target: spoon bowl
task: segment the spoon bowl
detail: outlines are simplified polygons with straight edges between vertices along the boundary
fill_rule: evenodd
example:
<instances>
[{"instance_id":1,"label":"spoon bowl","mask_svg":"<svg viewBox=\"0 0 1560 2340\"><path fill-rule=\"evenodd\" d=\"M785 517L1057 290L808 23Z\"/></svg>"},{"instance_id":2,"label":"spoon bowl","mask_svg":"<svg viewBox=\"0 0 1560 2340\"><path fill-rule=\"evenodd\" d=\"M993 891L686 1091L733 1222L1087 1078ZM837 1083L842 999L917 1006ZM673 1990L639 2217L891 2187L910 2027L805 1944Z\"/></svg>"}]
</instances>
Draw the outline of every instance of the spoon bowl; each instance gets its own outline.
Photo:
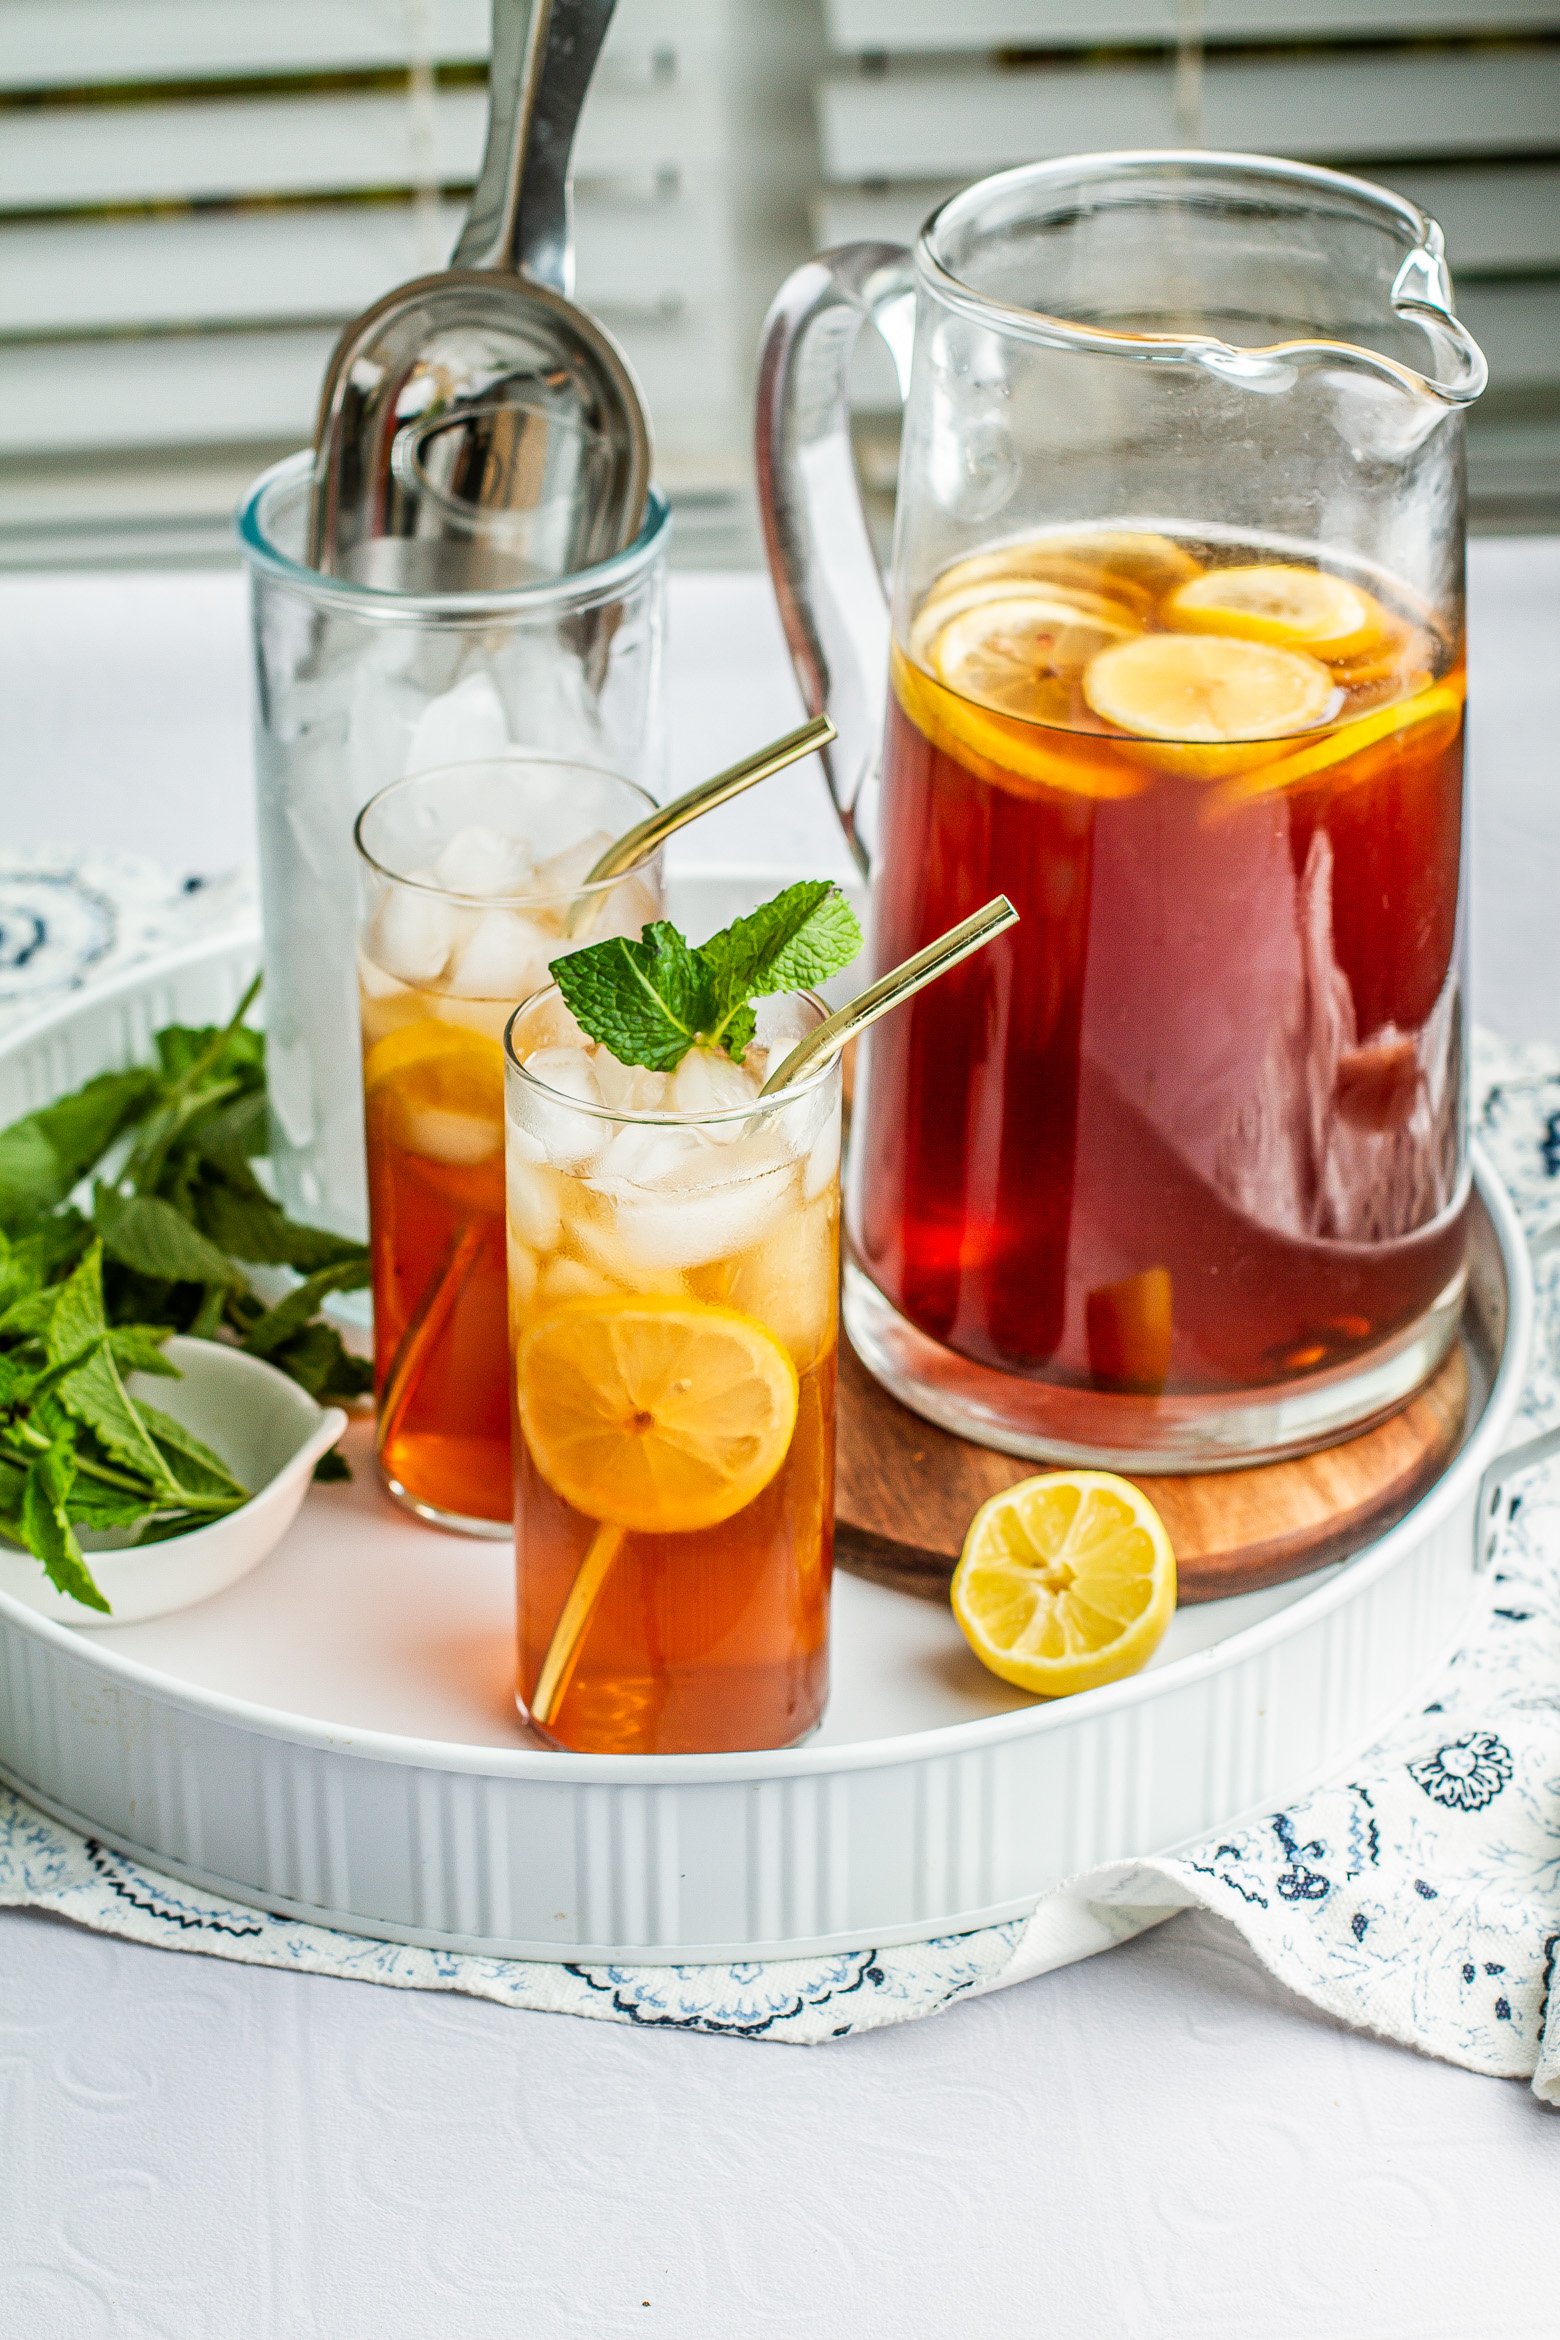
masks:
<instances>
[{"instance_id":1,"label":"spoon bowl","mask_svg":"<svg viewBox=\"0 0 1560 2340\"><path fill-rule=\"evenodd\" d=\"M621 550L640 528L651 477L651 441L642 398L627 360L609 333L571 300L569 161L577 121L615 0L533 0L528 22L521 0L495 0L489 138L481 173L451 267L391 290L344 329L327 366L318 412L309 558L316 568L376 587L403 591L498 590L580 570Z\"/></svg>"}]
</instances>

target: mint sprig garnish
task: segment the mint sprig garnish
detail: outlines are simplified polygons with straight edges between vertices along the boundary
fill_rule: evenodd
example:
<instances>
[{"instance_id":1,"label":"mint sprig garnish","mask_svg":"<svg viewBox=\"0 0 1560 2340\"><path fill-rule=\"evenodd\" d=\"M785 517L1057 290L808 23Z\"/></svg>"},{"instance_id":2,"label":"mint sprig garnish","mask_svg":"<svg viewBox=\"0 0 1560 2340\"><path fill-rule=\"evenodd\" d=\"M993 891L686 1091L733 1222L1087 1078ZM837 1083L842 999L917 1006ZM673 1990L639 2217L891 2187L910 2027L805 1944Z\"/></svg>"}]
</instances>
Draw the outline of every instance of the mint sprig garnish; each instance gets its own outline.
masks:
<instances>
[{"instance_id":1,"label":"mint sprig garnish","mask_svg":"<svg viewBox=\"0 0 1560 2340\"><path fill-rule=\"evenodd\" d=\"M794 885L696 947L666 920L652 923L638 941L617 937L554 960L549 970L581 1028L625 1064L671 1072L694 1046L723 1051L740 1065L755 1033L754 999L814 986L850 964L862 947L860 924L836 884L818 879Z\"/></svg>"}]
</instances>

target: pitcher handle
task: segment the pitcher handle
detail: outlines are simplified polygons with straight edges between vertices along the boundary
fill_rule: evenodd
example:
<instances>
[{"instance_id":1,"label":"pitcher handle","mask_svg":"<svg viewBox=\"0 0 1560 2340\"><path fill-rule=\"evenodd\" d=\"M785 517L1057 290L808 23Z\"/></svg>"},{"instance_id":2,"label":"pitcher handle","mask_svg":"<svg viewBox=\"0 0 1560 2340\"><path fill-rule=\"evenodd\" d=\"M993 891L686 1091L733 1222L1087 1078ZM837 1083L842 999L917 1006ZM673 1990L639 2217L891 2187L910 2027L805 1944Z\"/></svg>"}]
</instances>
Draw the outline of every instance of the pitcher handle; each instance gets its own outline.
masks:
<instances>
[{"instance_id":1,"label":"pitcher handle","mask_svg":"<svg viewBox=\"0 0 1560 2340\"><path fill-rule=\"evenodd\" d=\"M879 761L889 649L889 605L868 530L851 448L846 383L850 358L864 324L877 328L894 361L902 400L908 392L914 328L912 254L897 244L862 242L839 246L792 272L771 305L762 336L756 410L756 465L758 497L771 576L794 667L809 713L828 712L839 736L822 754L827 781L850 849L865 874L870 864L862 817Z\"/></svg>"}]
</instances>

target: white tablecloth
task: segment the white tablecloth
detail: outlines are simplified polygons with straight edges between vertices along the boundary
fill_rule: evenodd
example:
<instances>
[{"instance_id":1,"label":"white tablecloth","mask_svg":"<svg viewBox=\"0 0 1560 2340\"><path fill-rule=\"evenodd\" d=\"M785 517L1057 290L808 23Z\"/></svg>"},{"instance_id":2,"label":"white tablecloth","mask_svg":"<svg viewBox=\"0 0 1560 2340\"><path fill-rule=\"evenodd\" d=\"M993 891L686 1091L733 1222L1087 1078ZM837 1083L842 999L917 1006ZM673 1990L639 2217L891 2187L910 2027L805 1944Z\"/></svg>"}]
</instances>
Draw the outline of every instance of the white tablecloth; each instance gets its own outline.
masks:
<instances>
[{"instance_id":1,"label":"white tablecloth","mask_svg":"<svg viewBox=\"0 0 1560 2340\"><path fill-rule=\"evenodd\" d=\"M1560 2129L1523 2086L1478 2079L1337 2029L1288 1998L1212 1921L1186 1918L1092 1962L919 2024L802 2054L745 2042L621 2029L158 1953L17 1912L0 1919L0 2332L42 2340L559 2340L658 2330L681 2340L1023 2340L1050 2331L1096 2340L1523 2340L1557 2331L1549 2234L1560 2166ZM249 849L246 647L237 579L161 575L0 580L0 789L7 844L86 843L217 870ZM1560 1036L1557 543L1533 540L1474 547L1474 923L1478 1014L1511 1034ZM790 719L796 705L763 588L756 580L674 580L674 777L690 778ZM779 780L699 833L699 855L840 867L819 782L805 774Z\"/></svg>"}]
</instances>

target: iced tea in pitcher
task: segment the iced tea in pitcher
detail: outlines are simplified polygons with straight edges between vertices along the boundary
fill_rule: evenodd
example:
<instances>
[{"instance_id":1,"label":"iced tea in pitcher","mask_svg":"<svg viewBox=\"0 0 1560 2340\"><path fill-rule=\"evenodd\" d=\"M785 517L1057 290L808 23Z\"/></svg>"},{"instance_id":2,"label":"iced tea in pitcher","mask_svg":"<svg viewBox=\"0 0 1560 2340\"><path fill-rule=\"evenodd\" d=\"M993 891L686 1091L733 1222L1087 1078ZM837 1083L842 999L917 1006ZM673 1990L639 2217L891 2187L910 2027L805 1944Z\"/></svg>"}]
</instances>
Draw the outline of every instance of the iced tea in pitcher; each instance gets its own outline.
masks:
<instances>
[{"instance_id":1,"label":"iced tea in pitcher","mask_svg":"<svg viewBox=\"0 0 1560 2340\"><path fill-rule=\"evenodd\" d=\"M1287 1389L1360 1365L1417 1325L1450 1340L1464 1267L1463 1050L1457 977L1462 815L1463 646L1393 577L1295 542L1106 526L1035 534L947 566L897 631L885 757L875 937L878 965L892 964L1000 887L1021 912L1016 930L873 1034L852 1186L851 1237L863 1320L930 1337L950 1373L983 1367L1045 1387L1044 1433L1054 1451L1126 1445L1122 1399L1165 1405Z\"/></svg>"}]
</instances>

